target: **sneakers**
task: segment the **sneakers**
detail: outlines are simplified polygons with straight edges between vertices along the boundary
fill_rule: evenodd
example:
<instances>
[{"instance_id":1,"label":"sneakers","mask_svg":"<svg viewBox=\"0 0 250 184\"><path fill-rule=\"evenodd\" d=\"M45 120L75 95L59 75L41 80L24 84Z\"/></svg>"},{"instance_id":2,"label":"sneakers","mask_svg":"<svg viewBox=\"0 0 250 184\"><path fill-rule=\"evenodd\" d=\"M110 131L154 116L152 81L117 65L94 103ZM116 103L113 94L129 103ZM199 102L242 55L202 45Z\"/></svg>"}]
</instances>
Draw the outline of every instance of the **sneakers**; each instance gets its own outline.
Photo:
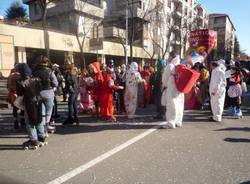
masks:
<instances>
[{"instance_id":1,"label":"sneakers","mask_svg":"<svg viewBox=\"0 0 250 184\"><path fill-rule=\"evenodd\" d=\"M73 119L73 123L77 123L75 124L79 125L79 121L78 117L76 117Z\"/></svg>"},{"instance_id":2,"label":"sneakers","mask_svg":"<svg viewBox=\"0 0 250 184\"><path fill-rule=\"evenodd\" d=\"M238 119L243 118L242 112L240 108L236 109L238 108L235 109L234 117L236 117Z\"/></svg>"},{"instance_id":3,"label":"sneakers","mask_svg":"<svg viewBox=\"0 0 250 184\"><path fill-rule=\"evenodd\" d=\"M230 106L227 111L228 114L230 115L234 115L235 113L235 108L231 106Z\"/></svg>"},{"instance_id":4,"label":"sneakers","mask_svg":"<svg viewBox=\"0 0 250 184\"><path fill-rule=\"evenodd\" d=\"M35 140L29 140L23 143L23 148L26 150L32 150L30 149L34 150L38 149L39 145L39 141Z\"/></svg>"},{"instance_id":5,"label":"sneakers","mask_svg":"<svg viewBox=\"0 0 250 184\"><path fill-rule=\"evenodd\" d=\"M222 121L217 121L212 118L214 117L210 117L209 120L211 122L215 122L220 123Z\"/></svg>"}]
</instances>

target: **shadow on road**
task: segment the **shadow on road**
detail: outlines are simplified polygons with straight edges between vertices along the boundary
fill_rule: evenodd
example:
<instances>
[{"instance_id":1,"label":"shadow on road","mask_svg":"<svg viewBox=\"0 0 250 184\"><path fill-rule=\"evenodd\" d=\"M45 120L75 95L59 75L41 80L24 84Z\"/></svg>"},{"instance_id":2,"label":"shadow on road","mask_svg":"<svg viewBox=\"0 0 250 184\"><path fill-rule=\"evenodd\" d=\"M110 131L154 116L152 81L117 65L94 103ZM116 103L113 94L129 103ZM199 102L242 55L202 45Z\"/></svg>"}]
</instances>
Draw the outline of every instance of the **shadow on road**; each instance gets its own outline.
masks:
<instances>
[{"instance_id":1,"label":"shadow on road","mask_svg":"<svg viewBox=\"0 0 250 184\"><path fill-rule=\"evenodd\" d=\"M250 143L250 139L242 138L225 138L224 141L234 143Z\"/></svg>"},{"instance_id":2,"label":"shadow on road","mask_svg":"<svg viewBox=\"0 0 250 184\"><path fill-rule=\"evenodd\" d=\"M250 132L250 127L229 127L227 128L219 129L213 131L243 131Z\"/></svg>"},{"instance_id":3,"label":"shadow on road","mask_svg":"<svg viewBox=\"0 0 250 184\"><path fill-rule=\"evenodd\" d=\"M25 182L15 180L12 178L1 175L0 176L0 184L31 184L27 182Z\"/></svg>"},{"instance_id":4,"label":"shadow on road","mask_svg":"<svg viewBox=\"0 0 250 184\"><path fill-rule=\"evenodd\" d=\"M56 134L72 134L87 133L104 131L109 130L123 130L136 129L140 129L144 130L153 128L156 125L152 124L147 124L149 125L142 124L144 125L136 124L135 125L129 124L119 124L95 125L87 125L81 124L83 125L76 125L58 126L56 128Z\"/></svg>"},{"instance_id":5,"label":"shadow on road","mask_svg":"<svg viewBox=\"0 0 250 184\"><path fill-rule=\"evenodd\" d=\"M242 182L239 184L250 184L250 179L249 181Z\"/></svg>"}]
</instances>

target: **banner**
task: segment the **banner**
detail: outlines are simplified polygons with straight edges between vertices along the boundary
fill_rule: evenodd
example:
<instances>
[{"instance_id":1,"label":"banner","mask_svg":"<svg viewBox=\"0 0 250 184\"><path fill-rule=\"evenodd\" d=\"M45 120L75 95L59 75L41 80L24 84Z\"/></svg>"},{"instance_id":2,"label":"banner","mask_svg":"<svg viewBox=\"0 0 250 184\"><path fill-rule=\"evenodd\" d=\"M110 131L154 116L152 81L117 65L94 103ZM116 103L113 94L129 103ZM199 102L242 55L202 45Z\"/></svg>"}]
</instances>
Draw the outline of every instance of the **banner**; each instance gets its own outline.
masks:
<instances>
[{"instance_id":1,"label":"banner","mask_svg":"<svg viewBox=\"0 0 250 184\"><path fill-rule=\"evenodd\" d=\"M190 46L191 48L195 48L204 47L208 55L211 51L213 49L217 48L217 32L212 30L206 29L200 29L202 30L198 30L192 31L190 33L189 40Z\"/></svg>"}]
</instances>

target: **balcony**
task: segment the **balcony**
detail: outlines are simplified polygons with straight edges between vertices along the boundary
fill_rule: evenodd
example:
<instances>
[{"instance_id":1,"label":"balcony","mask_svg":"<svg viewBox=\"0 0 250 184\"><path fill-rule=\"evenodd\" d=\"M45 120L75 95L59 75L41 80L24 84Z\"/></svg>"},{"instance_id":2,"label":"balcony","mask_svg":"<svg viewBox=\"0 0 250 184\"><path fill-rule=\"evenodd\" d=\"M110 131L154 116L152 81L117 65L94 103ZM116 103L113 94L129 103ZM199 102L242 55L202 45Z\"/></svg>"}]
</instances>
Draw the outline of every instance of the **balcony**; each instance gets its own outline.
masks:
<instances>
[{"instance_id":1,"label":"balcony","mask_svg":"<svg viewBox=\"0 0 250 184\"><path fill-rule=\"evenodd\" d=\"M126 35L126 30L118 28L114 26L110 26L112 27L105 27L104 30L104 38L120 38L125 39Z\"/></svg>"},{"instance_id":2,"label":"balcony","mask_svg":"<svg viewBox=\"0 0 250 184\"><path fill-rule=\"evenodd\" d=\"M141 1L136 2L132 4L129 4L128 11L128 17L131 18L140 18L145 20L148 21L149 19L150 14L146 12L149 10L143 10L140 4ZM117 1L116 7L113 12L112 11L113 16L126 16L126 5L125 1L119 1L118 3Z\"/></svg>"},{"instance_id":3,"label":"balcony","mask_svg":"<svg viewBox=\"0 0 250 184\"><path fill-rule=\"evenodd\" d=\"M129 13L128 16L130 18L138 18L148 21L150 20L150 14L146 14L148 13L146 12L140 8L138 7L133 7L133 9L131 8L128 13ZM123 11L119 13L123 15L121 16L125 16L126 14L125 8L124 6L124 11Z\"/></svg>"},{"instance_id":4,"label":"balcony","mask_svg":"<svg viewBox=\"0 0 250 184\"><path fill-rule=\"evenodd\" d=\"M80 0L73 0L74 2L74 10L90 15L95 17L103 19L104 17L104 10L101 4L98 6L96 6L91 3L87 3Z\"/></svg>"},{"instance_id":5,"label":"balcony","mask_svg":"<svg viewBox=\"0 0 250 184\"><path fill-rule=\"evenodd\" d=\"M87 3L80 0L68 0L66 1L56 1L54 4L54 6L49 7L48 11L48 15L50 16L54 16L56 15L70 12L75 11L97 18L102 19L104 18L104 9L100 6L93 5L91 2Z\"/></svg>"},{"instance_id":6,"label":"balcony","mask_svg":"<svg viewBox=\"0 0 250 184\"><path fill-rule=\"evenodd\" d=\"M90 50L102 50L103 48L103 38L92 38L89 40L89 44Z\"/></svg>"}]
</instances>

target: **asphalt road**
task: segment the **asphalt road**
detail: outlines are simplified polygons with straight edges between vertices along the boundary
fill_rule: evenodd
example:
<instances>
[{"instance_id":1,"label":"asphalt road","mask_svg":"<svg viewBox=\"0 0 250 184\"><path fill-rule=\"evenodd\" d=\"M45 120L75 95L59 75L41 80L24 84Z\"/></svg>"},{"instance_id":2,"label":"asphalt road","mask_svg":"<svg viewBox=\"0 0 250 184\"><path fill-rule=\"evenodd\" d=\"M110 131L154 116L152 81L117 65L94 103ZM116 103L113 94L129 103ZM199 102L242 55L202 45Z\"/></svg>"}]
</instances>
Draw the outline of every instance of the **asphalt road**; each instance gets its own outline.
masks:
<instances>
[{"instance_id":1,"label":"asphalt road","mask_svg":"<svg viewBox=\"0 0 250 184\"><path fill-rule=\"evenodd\" d=\"M250 107L245 107L244 112L245 118L236 120L226 116L221 124L208 122L209 113L205 111L185 111L184 127L172 130L166 129L160 129L159 122L151 122L150 113L146 113L147 116L142 116L138 121L133 123L122 120L120 124L98 122L94 122L91 118L81 117L81 126L62 126L57 123L57 132L49 137L47 146L36 150L23 151L21 145L27 138L24 134L12 133L8 126L8 112L1 113L0 150L0 183L47 183L53 181L59 181L58 178L64 175L65 183L88 184L149 184L188 183L227 184L250 183ZM115 153L112 152L114 148L118 148ZM125 143L129 145L119 148ZM139 139L133 142L134 138Z\"/></svg>"}]
</instances>

